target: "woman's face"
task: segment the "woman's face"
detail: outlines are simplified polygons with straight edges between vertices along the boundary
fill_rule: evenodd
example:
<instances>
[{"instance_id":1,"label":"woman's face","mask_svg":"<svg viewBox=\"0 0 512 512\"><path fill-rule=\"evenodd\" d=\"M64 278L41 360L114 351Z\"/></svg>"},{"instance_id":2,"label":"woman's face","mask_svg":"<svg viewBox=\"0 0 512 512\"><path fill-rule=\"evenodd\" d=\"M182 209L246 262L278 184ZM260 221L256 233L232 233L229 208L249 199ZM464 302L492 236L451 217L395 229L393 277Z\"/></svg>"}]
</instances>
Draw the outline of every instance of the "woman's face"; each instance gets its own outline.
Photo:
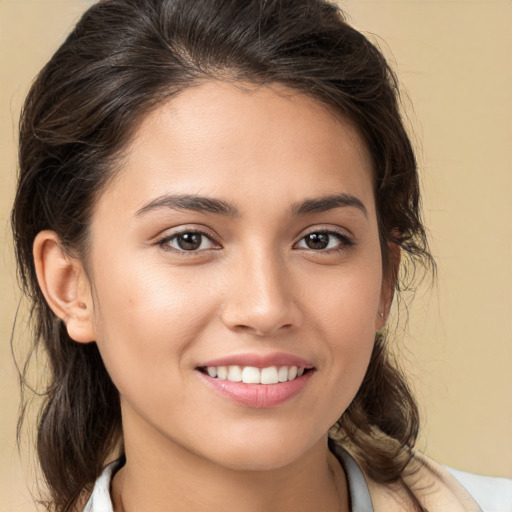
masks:
<instances>
[{"instance_id":1,"label":"woman's face","mask_svg":"<svg viewBox=\"0 0 512 512\"><path fill-rule=\"evenodd\" d=\"M126 443L167 452L191 453L228 468L267 469L284 466L325 440L327 431L349 405L361 383L369 361L376 329L381 328L389 290L384 286L369 154L355 128L309 97L278 86L255 88L209 82L185 91L147 116L134 136L117 176L100 197L93 214L88 264L94 303L92 323L103 360L121 396Z\"/></svg>"}]
</instances>

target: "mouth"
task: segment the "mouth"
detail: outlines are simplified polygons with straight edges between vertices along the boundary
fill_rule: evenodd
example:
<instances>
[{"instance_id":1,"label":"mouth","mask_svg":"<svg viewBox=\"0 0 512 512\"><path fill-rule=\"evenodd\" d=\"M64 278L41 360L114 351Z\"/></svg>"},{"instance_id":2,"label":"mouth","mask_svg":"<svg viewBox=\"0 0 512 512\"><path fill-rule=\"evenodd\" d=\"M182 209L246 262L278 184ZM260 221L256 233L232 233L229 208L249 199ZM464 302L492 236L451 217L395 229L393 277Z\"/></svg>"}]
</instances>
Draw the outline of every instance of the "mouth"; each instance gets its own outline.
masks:
<instances>
[{"instance_id":1,"label":"mouth","mask_svg":"<svg viewBox=\"0 0 512 512\"><path fill-rule=\"evenodd\" d=\"M288 357L273 357L272 365L269 360L255 358L251 356L243 357L239 357L236 365L232 357L229 365L226 359L209 362L196 368L203 382L216 393L231 402L240 405L256 409L264 409L276 407L301 395L304 390L309 387L309 383L317 368L305 361Z\"/></svg>"},{"instance_id":2,"label":"mouth","mask_svg":"<svg viewBox=\"0 0 512 512\"><path fill-rule=\"evenodd\" d=\"M314 371L314 367L304 366L288 366L284 365L280 366L270 366L261 368L253 366L225 365L218 366L204 366L196 368L201 372L213 379L224 380L236 383L270 385L289 382L297 379L304 375Z\"/></svg>"}]
</instances>

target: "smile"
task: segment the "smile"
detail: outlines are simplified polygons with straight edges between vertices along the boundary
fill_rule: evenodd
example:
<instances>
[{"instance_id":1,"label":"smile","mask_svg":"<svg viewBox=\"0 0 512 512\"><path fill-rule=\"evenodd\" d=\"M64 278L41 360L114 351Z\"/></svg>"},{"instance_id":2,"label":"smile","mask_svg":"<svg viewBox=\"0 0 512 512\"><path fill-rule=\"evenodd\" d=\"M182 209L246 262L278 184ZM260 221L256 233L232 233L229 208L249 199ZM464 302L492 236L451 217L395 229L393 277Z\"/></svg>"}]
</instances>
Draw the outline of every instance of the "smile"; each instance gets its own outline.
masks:
<instances>
[{"instance_id":1,"label":"smile","mask_svg":"<svg viewBox=\"0 0 512 512\"><path fill-rule=\"evenodd\" d=\"M297 396L307 387L311 377L315 374L315 368L311 366L307 367L301 366L266 366L261 368L254 366L228 365L209 366L197 367L198 373L204 383L217 394L230 402L247 407L259 409L270 408L281 405Z\"/></svg>"},{"instance_id":2,"label":"smile","mask_svg":"<svg viewBox=\"0 0 512 512\"><path fill-rule=\"evenodd\" d=\"M246 384L258 384L269 385L287 382L302 376L304 372L309 370L308 368L293 366L272 366L261 368L250 366L229 365L231 366L210 366L199 369L207 373L210 377L222 380L227 380L231 382L242 382Z\"/></svg>"}]
</instances>

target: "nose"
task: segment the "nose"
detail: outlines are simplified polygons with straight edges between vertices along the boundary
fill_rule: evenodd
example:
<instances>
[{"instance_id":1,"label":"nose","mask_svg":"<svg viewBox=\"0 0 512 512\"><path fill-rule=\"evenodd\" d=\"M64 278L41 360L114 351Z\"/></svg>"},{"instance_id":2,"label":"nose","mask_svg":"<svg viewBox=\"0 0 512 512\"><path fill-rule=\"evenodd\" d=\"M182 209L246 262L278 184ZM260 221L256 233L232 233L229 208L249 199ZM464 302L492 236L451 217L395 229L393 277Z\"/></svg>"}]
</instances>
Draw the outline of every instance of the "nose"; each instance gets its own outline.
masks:
<instances>
[{"instance_id":1,"label":"nose","mask_svg":"<svg viewBox=\"0 0 512 512\"><path fill-rule=\"evenodd\" d=\"M294 293L294 284L286 265L270 254L260 254L242 258L230 272L229 284L225 297L221 313L222 322L231 330L244 331L259 336L266 336L274 334L300 326L302 322L302 314Z\"/></svg>"}]
</instances>

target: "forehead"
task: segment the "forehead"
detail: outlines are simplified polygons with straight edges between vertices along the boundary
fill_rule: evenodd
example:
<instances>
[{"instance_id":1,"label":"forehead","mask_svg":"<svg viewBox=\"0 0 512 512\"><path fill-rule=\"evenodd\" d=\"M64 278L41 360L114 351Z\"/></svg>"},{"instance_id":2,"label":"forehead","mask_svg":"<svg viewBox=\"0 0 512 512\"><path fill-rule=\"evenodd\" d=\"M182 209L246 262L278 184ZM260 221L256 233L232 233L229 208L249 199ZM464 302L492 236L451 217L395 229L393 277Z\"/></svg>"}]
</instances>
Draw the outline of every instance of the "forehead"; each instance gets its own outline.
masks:
<instances>
[{"instance_id":1,"label":"forehead","mask_svg":"<svg viewBox=\"0 0 512 512\"><path fill-rule=\"evenodd\" d=\"M370 156L364 142L354 125L316 99L280 85L257 86L210 81L187 89L157 107L142 120L132 136L117 174L110 187L116 196L127 196L122 200L127 208L131 201L135 210L151 197L165 193L213 195L218 197L233 196L249 198L264 191L270 195L274 189L283 202L296 203L308 195L323 195L335 192L348 192L367 200L373 200L373 176Z\"/></svg>"}]
</instances>

